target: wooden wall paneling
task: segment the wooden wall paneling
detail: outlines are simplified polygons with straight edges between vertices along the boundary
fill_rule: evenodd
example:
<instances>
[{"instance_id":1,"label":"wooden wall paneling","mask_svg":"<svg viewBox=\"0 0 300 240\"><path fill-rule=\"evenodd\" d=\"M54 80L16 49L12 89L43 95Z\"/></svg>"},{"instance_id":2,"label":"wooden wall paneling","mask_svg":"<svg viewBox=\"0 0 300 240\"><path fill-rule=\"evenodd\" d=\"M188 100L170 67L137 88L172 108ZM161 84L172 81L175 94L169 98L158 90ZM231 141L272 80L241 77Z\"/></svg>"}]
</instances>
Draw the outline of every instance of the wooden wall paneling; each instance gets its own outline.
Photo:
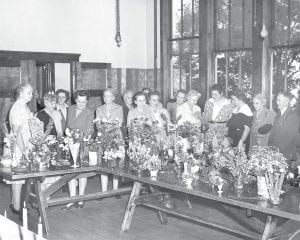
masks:
<instances>
[{"instance_id":1,"label":"wooden wall paneling","mask_svg":"<svg viewBox=\"0 0 300 240\"><path fill-rule=\"evenodd\" d=\"M34 60L22 60L20 61L21 71L21 83L28 83L32 85L35 92L32 100L29 104L30 109L34 112L37 110L36 105L37 94L36 85L37 87L36 80L37 75L36 70L36 61Z\"/></svg>"},{"instance_id":2,"label":"wooden wall paneling","mask_svg":"<svg viewBox=\"0 0 300 240\"><path fill-rule=\"evenodd\" d=\"M13 60L17 61L24 60L29 60L27 59L33 60L47 62L58 62L62 63L67 62L65 63L74 62L78 62L81 54L67 53L59 53L41 52L37 52L17 51L10 51L0 50L0 59L3 60L8 60L12 61Z\"/></svg>"}]
</instances>

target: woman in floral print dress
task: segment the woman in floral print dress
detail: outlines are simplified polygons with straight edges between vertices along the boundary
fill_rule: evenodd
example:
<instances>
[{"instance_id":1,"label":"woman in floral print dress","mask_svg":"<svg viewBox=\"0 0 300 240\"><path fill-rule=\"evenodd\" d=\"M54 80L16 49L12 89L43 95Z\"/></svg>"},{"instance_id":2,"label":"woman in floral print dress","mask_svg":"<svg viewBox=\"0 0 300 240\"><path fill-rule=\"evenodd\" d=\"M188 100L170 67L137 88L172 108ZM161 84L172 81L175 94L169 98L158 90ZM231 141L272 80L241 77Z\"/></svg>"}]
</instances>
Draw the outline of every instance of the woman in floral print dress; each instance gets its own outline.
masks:
<instances>
[{"instance_id":1,"label":"woman in floral print dress","mask_svg":"<svg viewBox=\"0 0 300 240\"><path fill-rule=\"evenodd\" d=\"M224 91L219 84L214 84L211 89L212 98L208 99L206 102L203 115L203 120L207 121L209 125L209 128L206 134L206 141L211 142L214 136L219 140L223 139L224 136L227 135L228 130L226 125L228 120L231 118L232 112L232 106L230 100L224 97Z\"/></svg>"}]
</instances>

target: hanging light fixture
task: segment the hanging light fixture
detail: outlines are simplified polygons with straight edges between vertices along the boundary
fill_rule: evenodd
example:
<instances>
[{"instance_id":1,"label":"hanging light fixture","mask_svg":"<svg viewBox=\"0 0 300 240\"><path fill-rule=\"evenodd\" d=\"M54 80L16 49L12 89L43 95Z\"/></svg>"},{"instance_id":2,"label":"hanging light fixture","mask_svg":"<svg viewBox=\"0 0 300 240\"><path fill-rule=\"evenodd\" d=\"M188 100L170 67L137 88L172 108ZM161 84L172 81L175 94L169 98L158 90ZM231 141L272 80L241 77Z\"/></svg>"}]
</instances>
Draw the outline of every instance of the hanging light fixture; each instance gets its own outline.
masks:
<instances>
[{"instance_id":1,"label":"hanging light fixture","mask_svg":"<svg viewBox=\"0 0 300 240\"><path fill-rule=\"evenodd\" d=\"M121 37L120 28L120 0L116 0L116 31L115 40L116 42L118 47L122 46L121 45L121 41L122 41Z\"/></svg>"}]
</instances>

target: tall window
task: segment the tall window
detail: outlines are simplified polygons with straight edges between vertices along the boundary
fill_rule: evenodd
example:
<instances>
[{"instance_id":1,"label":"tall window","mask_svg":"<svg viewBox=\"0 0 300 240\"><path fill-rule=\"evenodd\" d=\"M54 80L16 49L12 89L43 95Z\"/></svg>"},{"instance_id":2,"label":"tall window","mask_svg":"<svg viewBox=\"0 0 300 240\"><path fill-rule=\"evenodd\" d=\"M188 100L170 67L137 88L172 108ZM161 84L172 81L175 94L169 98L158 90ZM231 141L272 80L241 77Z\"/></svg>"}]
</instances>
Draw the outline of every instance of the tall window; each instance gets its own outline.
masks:
<instances>
[{"instance_id":1,"label":"tall window","mask_svg":"<svg viewBox=\"0 0 300 240\"><path fill-rule=\"evenodd\" d=\"M214 54L215 58L215 81L223 85L226 90L227 95L237 86L250 96L252 87L252 53L251 49L252 45L252 0L215 0L215 52Z\"/></svg>"},{"instance_id":2,"label":"tall window","mask_svg":"<svg viewBox=\"0 0 300 240\"><path fill-rule=\"evenodd\" d=\"M172 35L169 41L172 46L171 59L171 81L172 85L171 90L171 95L180 89L188 90L193 89L200 90L199 83L199 0L172 0Z\"/></svg>"},{"instance_id":3,"label":"tall window","mask_svg":"<svg viewBox=\"0 0 300 240\"><path fill-rule=\"evenodd\" d=\"M272 21L273 25L273 29L271 37L272 45L273 67L273 76L272 87L271 91L273 99L273 105L276 109L275 98L279 91L285 91L292 87L295 82L295 80L300 78L300 6L300 0L274 0L272 10L273 8Z\"/></svg>"}]
</instances>

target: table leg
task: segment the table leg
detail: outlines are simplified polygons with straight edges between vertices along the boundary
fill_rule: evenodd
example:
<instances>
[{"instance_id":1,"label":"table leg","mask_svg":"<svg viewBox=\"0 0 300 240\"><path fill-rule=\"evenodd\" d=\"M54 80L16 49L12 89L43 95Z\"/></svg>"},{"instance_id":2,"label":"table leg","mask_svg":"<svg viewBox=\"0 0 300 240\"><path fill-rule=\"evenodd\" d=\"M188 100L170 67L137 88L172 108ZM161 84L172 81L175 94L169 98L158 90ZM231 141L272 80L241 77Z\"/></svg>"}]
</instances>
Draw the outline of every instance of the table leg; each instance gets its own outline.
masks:
<instances>
[{"instance_id":1,"label":"table leg","mask_svg":"<svg viewBox=\"0 0 300 240\"><path fill-rule=\"evenodd\" d=\"M27 208L29 205L29 198L31 191L31 184L32 180L29 178L30 179L26 179L25 182L25 192L23 196L24 196L24 203L25 201Z\"/></svg>"},{"instance_id":2,"label":"table leg","mask_svg":"<svg viewBox=\"0 0 300 240\"><path fill-rule=\"evenodd\" d=\"M266 222L265 228L261 239L264 240L266 240L270 238L273 233L277 223L278 219L277 217L269 216L268 215Z\"/></svg>"},{"instance_id":3,"label":"table leg","mask_svg":"<svg viewBox=\"0 0 300 240\"><path fill-rule=\"evenodd\" d=\"M161 224L166 225L168 223L166 215L166 213L159 211L157 211L158 217L161 223ZM151 193L155 193L160 192L158 189L150 185L150 189Z\"/></svg>"},{"instance_id":4,"label":"table leg","mask_svg":"<svg viewBox=\"0 0 300 240\"><path fill-rule=\"evenodd\" d=\"M126 209L123 220L121 228L121 232L125 232L129 230L133 216L135 209L136 206L135 201L136 197L138 197L139 196L142 184L138 182L134 182L134 183Z\"/></svg>"},{"instance_id":5,"label":"table leg","mask_svg":"<svg viewBox=\"0 0 300 240\"><path fill-rule=\"evenodd\" d=\"M41 183L38 179L37 181L36 179L35 184L36 198L37 200L39 211L44 228L44 232L45 232L47 236L49 232L49 226L47 217L46 212L47 203L47 199L44 197L43 192L41 188Z\"/></svg>"}]
</instances>

